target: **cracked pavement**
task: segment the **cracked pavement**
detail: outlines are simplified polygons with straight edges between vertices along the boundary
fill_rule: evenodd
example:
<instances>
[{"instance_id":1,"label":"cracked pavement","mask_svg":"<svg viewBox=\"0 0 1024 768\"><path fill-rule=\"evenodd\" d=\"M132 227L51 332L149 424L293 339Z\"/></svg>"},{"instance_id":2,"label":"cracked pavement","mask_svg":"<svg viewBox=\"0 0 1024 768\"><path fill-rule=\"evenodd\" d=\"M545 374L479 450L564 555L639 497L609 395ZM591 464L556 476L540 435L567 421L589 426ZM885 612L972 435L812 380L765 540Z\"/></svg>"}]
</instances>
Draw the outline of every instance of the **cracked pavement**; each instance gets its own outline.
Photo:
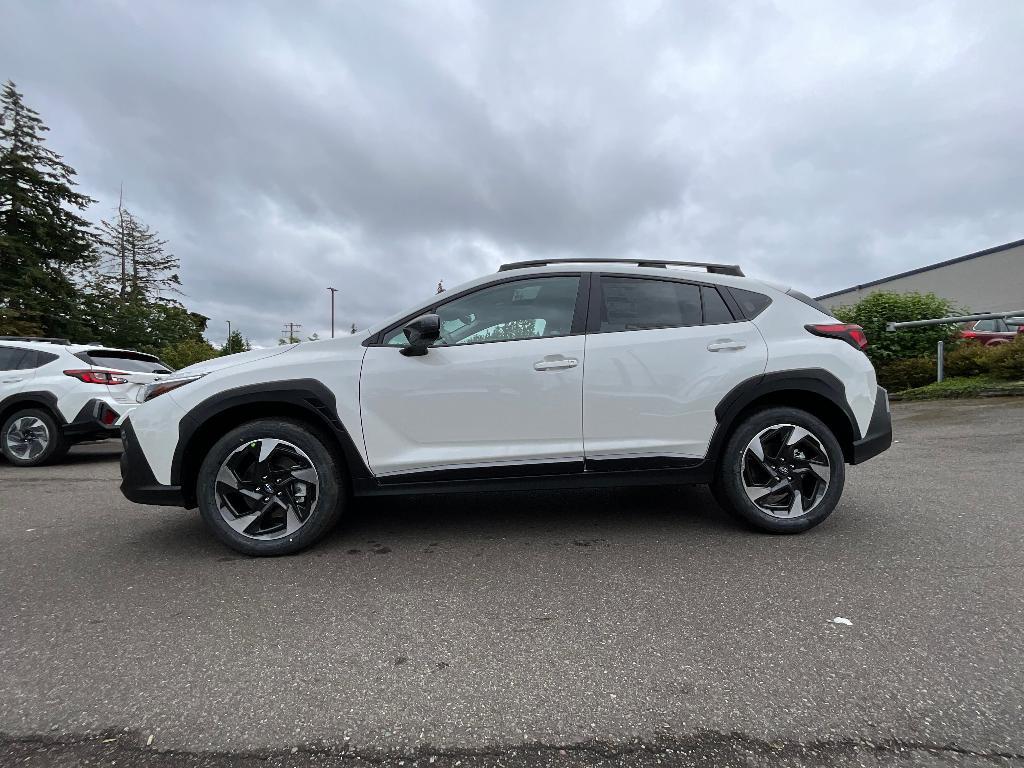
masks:
<instances>
[{"instance_id":1,"label":"cracked pavement","mask_svg":"<svg viewBox=\"0 0 1024 768\"><path fill-rule=\"evenodd\" d=\"M134 506L117 492L117 444L80 447L60 466L22 471L0 463L0 516L7 532L0 547L0 764L235 765L257 764L516 765L1024 765L1024 597L1023 479L1016 454L1024 432L1024 399L894 404L896 443L889 452L850 472L843 502L827 523L800 537L771 537L749 532L721 513L703 488L462 495L360 501L345 525L312 551L277 560L249 560L217 545L193 512Z\"/></svg>"}]
</instances>

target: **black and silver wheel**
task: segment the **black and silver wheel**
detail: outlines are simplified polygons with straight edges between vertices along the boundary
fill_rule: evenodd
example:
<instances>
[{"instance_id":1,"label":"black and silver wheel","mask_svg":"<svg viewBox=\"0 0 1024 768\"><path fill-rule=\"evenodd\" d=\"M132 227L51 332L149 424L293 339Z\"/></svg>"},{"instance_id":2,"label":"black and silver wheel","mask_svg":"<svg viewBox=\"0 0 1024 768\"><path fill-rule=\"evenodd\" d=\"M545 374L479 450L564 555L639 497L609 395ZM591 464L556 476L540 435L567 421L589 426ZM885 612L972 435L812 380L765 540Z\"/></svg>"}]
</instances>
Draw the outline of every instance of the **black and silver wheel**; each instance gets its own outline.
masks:
<instances>
[{"instance_id":1,"label":"black and silver wheel","mask_svg":"<svg viewBox=\"0 0 1024 768\"><path fill-rule=\"evenodd\" d=\"M7 418L0 429L0 450L10 463L20 466L37 466L61 458L67 451L68 445L53 417L45 411L37 409L27 409L16 412Z\"/></svg>"},{"instance_id":2,"label":"black and silver wheel","mask_svg":"<svg viewBox=\"0 0 1024 768\"><path fill-rule=\"evenodd\" d=\"M793 408L773 408L751 415L731 435L724 449L713 490L720 503L760 529L775 533L801 532L818 524L833 511L841 495L845 477L844 456L836 438L825 424L810 414Z\"/></svg>"},{"instance_id":3,"label":"black and silver wheel","mask_svg":"<svg viewBox=\"0 0 1024 768\"><path fill-rule=\"evenodd\" d=\"M202 464L198 479L197 495L202 516L218 537L230 547L250 555L277 555L295 552L315 542L335 524L341 512L341 477L338 462L322 437L305 425L283 420L259 420L235 429L215 444Z\"/></svg>"}]
</instances>

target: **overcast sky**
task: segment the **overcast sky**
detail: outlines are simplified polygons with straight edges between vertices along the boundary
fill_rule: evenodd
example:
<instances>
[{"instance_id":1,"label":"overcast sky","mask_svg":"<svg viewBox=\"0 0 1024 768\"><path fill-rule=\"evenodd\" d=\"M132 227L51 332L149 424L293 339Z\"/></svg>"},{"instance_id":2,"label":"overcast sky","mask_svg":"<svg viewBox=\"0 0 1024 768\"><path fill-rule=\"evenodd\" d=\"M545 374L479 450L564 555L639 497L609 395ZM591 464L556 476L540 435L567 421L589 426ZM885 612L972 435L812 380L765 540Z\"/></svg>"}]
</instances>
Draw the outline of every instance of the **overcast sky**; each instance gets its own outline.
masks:
<instances>
[{"instance_id":1,"label":"overcast sky","mask_svg":"<svg viewBox=\"0 0 1024 768\"><path fill-rule=\"evenodd\" d=\"M554 255L651 256L741 263L748 274L780 281L817 294L1024 237L1024 1L836 2L594 2L208 2L0 0L0 81L10 77L51 127L49 141L78 171L83 190L99 200L89 213L96 220L113 212L122 181L128 205L160 231L180 258L188 306L210 316L210 338L222 340L229 319L258 344L273 344L286 320L329 335L329 284L338 288L338 325L365 327L431 293L440 278L449 287L514 259Z\"/></svg>"}]
</instances>

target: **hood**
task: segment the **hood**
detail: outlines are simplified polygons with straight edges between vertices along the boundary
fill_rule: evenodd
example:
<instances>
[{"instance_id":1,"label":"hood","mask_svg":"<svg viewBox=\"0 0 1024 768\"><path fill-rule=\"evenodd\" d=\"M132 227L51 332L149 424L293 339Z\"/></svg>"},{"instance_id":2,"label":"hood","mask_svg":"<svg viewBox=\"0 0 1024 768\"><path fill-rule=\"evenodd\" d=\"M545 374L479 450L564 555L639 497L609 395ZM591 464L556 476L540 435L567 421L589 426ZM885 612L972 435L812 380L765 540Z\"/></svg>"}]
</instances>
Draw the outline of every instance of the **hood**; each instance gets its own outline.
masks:
<instances>
[{"instance_id":1,"label":"hood","mask_svg":"<svg viewBox=\"0 0 1024 768\"><path fill-rule=\"evenodd\" d=\"M295 344L253 350L224 356L191 365L178 370L170 375L174 378L198 374L205 374L275 356L290 351L299 345Z\"/></svg>"}]
</instances>

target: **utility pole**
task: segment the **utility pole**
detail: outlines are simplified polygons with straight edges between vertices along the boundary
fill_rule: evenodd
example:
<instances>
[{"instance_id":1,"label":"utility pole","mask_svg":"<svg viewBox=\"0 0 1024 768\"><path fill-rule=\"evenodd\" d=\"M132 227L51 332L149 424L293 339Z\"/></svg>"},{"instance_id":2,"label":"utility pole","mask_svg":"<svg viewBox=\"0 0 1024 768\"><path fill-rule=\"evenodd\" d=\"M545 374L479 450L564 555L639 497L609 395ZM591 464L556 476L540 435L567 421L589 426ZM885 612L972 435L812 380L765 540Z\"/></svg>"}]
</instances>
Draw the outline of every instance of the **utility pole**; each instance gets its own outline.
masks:
<instances>
[{"instance_id":1,"label":"utility pole","mask_svg":"<svg viewBox=\"0 0 1024 768\"><path fill-rule=\"evenodd\" d=\"M328 287L327 290L331 292L331 338L335 338L335 295L338 291L338 289L332 287Z\"/></svg>"},{"instance_id":2,"label":"utility pole","mask_svg":"<svg viewBox=\"0 0 1024 768\"><path fill-rule=\"evenodd\" d=\"M227 354L232 354L231 343L232 333L231 322L230 320L226 321L228 328L228 335L226 345L226 350Z\"/></svg>"},{"instance_id":3,"label":"utility pole","mask_svg":"<svg viewBox=\"0 0 1024 768\"><path fill-rule=\"evenodd\" d=\"M290 322L285 324L285 328L281 331L283 335L287 332L288 343L297 343L298 340L295 336L295 331L302 328L301 324Z\"/></svg>"}]
</instances>

